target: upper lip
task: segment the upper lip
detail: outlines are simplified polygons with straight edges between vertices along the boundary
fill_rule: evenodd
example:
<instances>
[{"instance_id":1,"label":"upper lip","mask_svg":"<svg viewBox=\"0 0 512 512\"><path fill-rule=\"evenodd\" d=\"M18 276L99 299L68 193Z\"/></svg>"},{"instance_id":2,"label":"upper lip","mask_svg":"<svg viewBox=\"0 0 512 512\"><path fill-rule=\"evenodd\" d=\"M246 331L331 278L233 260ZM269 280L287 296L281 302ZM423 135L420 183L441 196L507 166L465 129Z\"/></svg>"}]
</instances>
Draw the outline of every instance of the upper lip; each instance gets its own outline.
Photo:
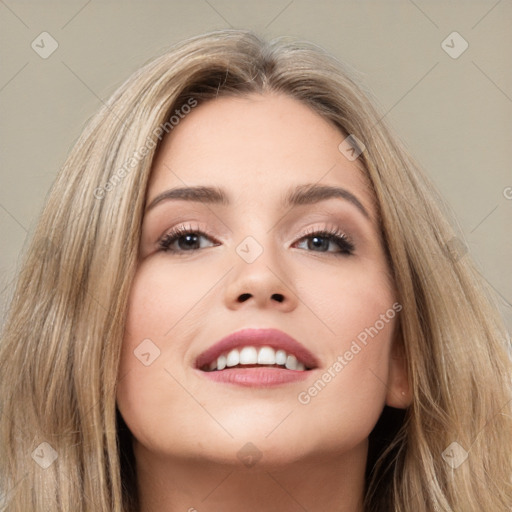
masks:
<instances>
[{"instance_id":1,"label":"upper lip","mask_svg":"<svg viewBox=\"0 0 512 512\"><path fill-rule=\"evenodd\" d=\"M312 369L318 367L318 361L314 355L294 338L280 330L272 328L262 329L257 329L247 328L235 332L223 338L199 355L196 361L196 368L200 369L214 361L222 354L236 348L240 348L246 346L252 346L256 347L267 346L271 347L277 350L281 349L294 356L308 368Z\"/></svg>"}]
</instances>

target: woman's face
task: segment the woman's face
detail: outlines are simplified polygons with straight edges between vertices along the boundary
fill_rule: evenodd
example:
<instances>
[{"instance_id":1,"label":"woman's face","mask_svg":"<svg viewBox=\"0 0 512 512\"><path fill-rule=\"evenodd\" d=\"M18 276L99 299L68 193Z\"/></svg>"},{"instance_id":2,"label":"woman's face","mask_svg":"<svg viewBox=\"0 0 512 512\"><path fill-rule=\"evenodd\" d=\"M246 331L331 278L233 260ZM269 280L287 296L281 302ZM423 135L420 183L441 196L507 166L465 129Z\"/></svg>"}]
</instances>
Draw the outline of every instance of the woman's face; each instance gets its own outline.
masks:
<instances>
[{"instance_id":1,"label":"woman's face","mask_svg":"<svg viewBox=\"0 0 512 512\"><path fill-rule=\"evenodd\" d=\"M358 160L338 147L345 138L340 131L304 104L286 96L272 94L217 99L195 107L174 126L155 159L147 195L147 208L142 227L140 261L130 294L126 336L122 348L117 399L120 412L134 436L136 455L242 463L246 456L270 464L285 464L301 458L315 460L355 450L365 454L366 440L385 404L402 407L406 379L398 359L393 357L392 344L399 310L377 226L377 212ZM207 372L195 367L199 356L225 336L245 328L281 330L296 340L316 359L315 368L303 371L284 368L241 367ZM191 187L210 187L225 194L225 202L212 201L213 193L194 198L190 193L152 203L163 192ZM296 198L310 187L335 187L342 190L336 194L312 194L290 203L286 201L290 193ZM160 245L165 236L179 227L186 233L167 238L167 251ZM279 350L277 337L267 343ZM229 382L229 372L237 376L238 382ZM334 236L313 233L322 231L335 232ZM252 345L246 340L239 349Z\"/></svg>"}]
</instances>

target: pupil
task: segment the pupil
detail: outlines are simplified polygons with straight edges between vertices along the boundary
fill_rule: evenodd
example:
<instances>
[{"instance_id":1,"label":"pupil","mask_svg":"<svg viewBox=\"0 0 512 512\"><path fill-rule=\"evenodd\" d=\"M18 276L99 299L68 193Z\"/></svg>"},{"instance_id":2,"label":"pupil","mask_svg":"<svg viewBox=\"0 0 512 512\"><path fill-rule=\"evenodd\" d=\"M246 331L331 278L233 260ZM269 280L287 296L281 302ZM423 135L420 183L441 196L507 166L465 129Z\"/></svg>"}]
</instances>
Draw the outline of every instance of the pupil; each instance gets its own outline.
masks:
<instances>
[{"instance_id":1,"label":"pupil","mask_svg":"<svg viewBox=\"0 0 512 512\"><path fill-rule=\"evenodd\" d=\"M322 237L316 236L311 239L314 246L314 247L325 248L326 243L328 243L328 241L324 238ZM320 243L317 242L320 240ZM323 244L322 242L323 239Z\"/></svg>"},{"instance_id":2,"label":"pupil","mask_svg":"<svg viewBox=\"0 0 512 512\"><path fill-rule=\"evenodd\" d=\"M185 248L189 248L197 243L197 235L192 234L188 234L181 237L181 238L186 240L185 244Z\"/></svg>"}]
</instances>

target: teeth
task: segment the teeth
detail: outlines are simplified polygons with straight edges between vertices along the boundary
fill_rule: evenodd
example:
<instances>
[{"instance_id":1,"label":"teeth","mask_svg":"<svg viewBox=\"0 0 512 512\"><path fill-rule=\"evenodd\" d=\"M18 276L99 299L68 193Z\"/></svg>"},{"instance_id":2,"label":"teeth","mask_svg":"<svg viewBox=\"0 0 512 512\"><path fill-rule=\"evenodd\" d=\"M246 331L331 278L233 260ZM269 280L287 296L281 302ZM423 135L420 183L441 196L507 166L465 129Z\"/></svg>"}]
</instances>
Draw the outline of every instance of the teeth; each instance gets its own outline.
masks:
<instances>
[{"instance_id":1,"label":"teeth","mask_svg":"<svg viewBox=\"0 0 512 512\"><path fill-rule=\"evenodd\" d=\"M225 355L221 355L217 360L218 361L213 361L212 364L216 365L217 370L223 370L227 365L227 358Z\"/></svg>"},{"instance_id":2,"label":"teeth","mask_svg":"<svg viewBox=\"0 0 512 512\"><path fill-rule=\"evenodd\" d=\"M227 367L233 367L239 365L251 365L255 364L268 365L279 365L291 370L306 371L305 365L294 356L281 349L277 351L270 347L264 346L258 349L252 346L242 347L242 350L233 349L226 354L223 354L210 364L208 368L209 371L222 370Z\"/></svg>"},{"instance_id":3,"label":"teeth","mask_svg":"<svg viewBox=\"0 0 512 512\"><path fill-rule=\"evenodd\" d=\"M285 365L287 359L287 355L285 351L283 350L277 350L276 353L276 364L281 365Z\"/></svg>"},{"instance_id":4,"label":"teeth","mask_svg":"<svg viewBox=\"0 0 512 512\"><path fill-rule=\"evenodd\" d=\"M270 347L261 347L259 353L258 352L257 363L260 364L264 364L271 365L276 364L276 355L274 350Z\"/></svg>"},{"instance_id":5,"label":"teeth","mask_svg":"<svg viewBox=\"0 0 512 512\"><path fill-rule=\"evenodd\" d=\"M232 349L227 355L227 363L226 363L228 367L232 367L238 365L240 361L239 362L239 357L240 355L238 350L236 349Z\"/></svg>"},{"instance_id":6,"label":"teeth","mask_svg":"<svg viewBox=\"0 0 512 512\"><path fill-rule=\"evenodd\" d=\"M240 351L239 362L241 364L256 364L258 361L258 353L255 347L249 346L250 347L245 347Z\"/></svg>"},{"instance_id":7,"label":"teeth","mask_svg":"<svg viewBox=\"0 0 512 512\"><path fill-rule=\"evenodd\" d=\"M285 368L292 370L296 370L297 368L297 359L292 355L288 355L285 366L287 367Z\"/></svg>"}]
</instances>

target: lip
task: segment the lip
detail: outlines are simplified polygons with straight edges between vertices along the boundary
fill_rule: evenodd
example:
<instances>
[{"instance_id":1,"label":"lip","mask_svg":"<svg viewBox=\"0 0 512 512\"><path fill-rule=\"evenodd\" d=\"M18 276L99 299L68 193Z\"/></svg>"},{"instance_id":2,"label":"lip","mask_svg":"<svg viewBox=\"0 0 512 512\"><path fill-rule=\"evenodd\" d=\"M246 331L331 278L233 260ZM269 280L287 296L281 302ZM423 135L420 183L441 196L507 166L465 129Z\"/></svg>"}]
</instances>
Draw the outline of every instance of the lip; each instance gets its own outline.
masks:
<instances>
[{"instance_id":1,"label":"lip","mask_svg":"<svg viewBox=\"0 0 512 512\"><path fill-rule=\"evenodd\" d=\"M267 346L271 347L276 350L281 349L294 356L299 360L303 362L307 368L313 369L318 367L318 362L316 357L307 349L294 338L280 330L271 328L263 329L246 328L235 332L223 338L198 356L195 366L200 371L203 366L208 365L222 354L236 348L247 346L252 346L256 347ZM248 379L250 374L263 376L263 380L269 377L276 376L282 373L307 375L307 371L301 371L273 368L259 367L261 368L233 369L227 369L216 372L202 372L211 375L217 374L215 380L221 375L228 372L233 375L237 372L247 376ZM284 378L284 375L278 378Z\"/></svg>"},{"instance_id":2,"label":"lip","mask_svg":"<svg viewBox=\"0 0 512 512\"><path fill-rule=\"evenodd\" d=\"M206 372L200 371L202 376L215 382L219 382L249 387L271 387L289 383L302 381L308 378L310 371L300 371L261 366L263 367L237 368L227 368L221 371Z\"/></svg>"}]
</instances>

